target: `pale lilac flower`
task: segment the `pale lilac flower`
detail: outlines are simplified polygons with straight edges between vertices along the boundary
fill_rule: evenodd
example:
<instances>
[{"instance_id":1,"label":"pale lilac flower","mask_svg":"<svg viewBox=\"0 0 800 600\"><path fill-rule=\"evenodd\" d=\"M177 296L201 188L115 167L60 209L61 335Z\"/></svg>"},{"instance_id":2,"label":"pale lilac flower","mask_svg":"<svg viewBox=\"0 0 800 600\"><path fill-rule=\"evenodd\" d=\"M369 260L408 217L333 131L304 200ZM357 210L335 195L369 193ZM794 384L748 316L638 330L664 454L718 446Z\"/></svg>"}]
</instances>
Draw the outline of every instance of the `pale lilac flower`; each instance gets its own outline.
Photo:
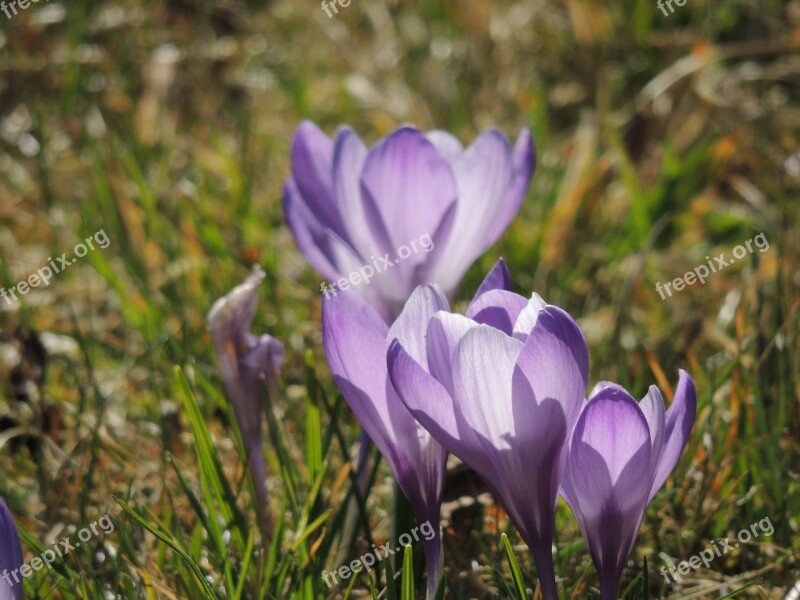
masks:
<instances>
[{"instance_id":1,"label":"pale lilac flower","mask_svg":"<svg viewBox=\"0 0 800 600\"><path fill-rule=\"evenodd\" d=\"M439 522L446 463L446 452L415 419L398 398L388 376L386 358L390 340L400 338L414 355L424 359L426 350L417 331L436 311L447 307L447 299L434 288L419 288L411 297L395 322L390 328L364 298L351 290L323 300L323 341L326 358L335 381L353 412L386 460L420 524L429 522L436 532L435 536L424 541L428 576L428 599L433 598L441 577L443 564Z\"/></svg>"},{"instance_id":2,"label":"pale lilac flower","mask_svg":"<svg viewBox=\"0 0 800 600\"><path fill-rule=\"evenodd\" d=\"M638 403L619 385L606 382L597 385L578 420L571 438L562 489L565 498L575 514L599 575L602 600L612 600L618 597L620 578L626 561L636 541L646 508L671 473L688 441L694 423L696 411L696 395L693 380L681 369L674 401L666 413L662 396L656 386L651 386L646 396Z\"/></svg>"},{"instance_id":3,"label":"pale lilac flower","mask_svg":"<svg viewBox=\"0 0 800 600\"><path fill-rule=\"evenodd\" d=\"M367 267L373 271L368 284L356 278L356 288L388 324L393 321L416 286L435 283L450 297L470 265L502 235L517 213L525 197L535 166L535 151L530 133L523 129L513 148L504 134L494 129L485 131L466 149L455 137L443 131L422 132L410 126L399 127L369 151L351 128L341 127L333 141L314 124L306 121L299 126L291 146L292 176L286 181L284 199L285 217L298 246L315 269L330 282L346 278L352 273L368 274ZM401 260L395 258L400 248L415 240L424 246Z\"/></svg>"},{"instance_id":4,"label":"pale lilac flower","mask_svg":"<svg viewBox=\"0 0 800 600\"><path fill-rule=\"evenodd\" d=\"M262 443L262 410L269 391L274 391L284 353L282 344L270 335L256 336L249 332L257 307L258 299L257 290L265 275L257 265L249 277L240 285L214 303L207 317L211 332L215 353L227 395L233 406L235 416L247 454L248 463L255 488L258 507L263 524L269 529L267 506L266 471Z\"/></svg>"},{"instance_id":5,"label":"pale lilac flower","mask_svg":"<svg viewBox=\"0 0 800 600\"><path fill-rule=\"evenodd\" d=\"M412 329L415 336L408 340L395 336L387 358L392 384L405 405L438 442L472 468L482 477L509 515L534 555L544 599L556 600L557 596L551 549L555 524L555 507L565 459L567 439L583 404L588 376L588 353L583 335L574 320L562 309L547 304L536 294L528 299L508 291L508 274L502 261L488 276L464 316L444 311L437 312L426 324ZM417 345L425 346L425 354L412 350Z\"/></svg>"}]
</instances>

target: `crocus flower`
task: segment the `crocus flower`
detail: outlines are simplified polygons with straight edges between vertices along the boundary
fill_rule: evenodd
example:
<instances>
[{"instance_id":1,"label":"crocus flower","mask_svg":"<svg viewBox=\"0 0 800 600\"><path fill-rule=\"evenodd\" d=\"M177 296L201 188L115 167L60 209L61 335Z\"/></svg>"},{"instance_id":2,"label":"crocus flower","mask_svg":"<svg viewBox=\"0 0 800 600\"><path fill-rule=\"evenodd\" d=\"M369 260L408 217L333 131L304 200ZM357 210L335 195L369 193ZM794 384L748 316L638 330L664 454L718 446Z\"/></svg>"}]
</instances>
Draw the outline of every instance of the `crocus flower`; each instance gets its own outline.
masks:
<instances>
[{"instance_id":1,"label":"crocus flower","mask_svg":"<svg viewBox=\"0 0 800 600\"><path fill-rule=\"evenodd\" d=\"M389 340L398 338L404 341L414 355L424 360L426 350L415 330L436 312L447 306L447 299L433 288L420 288L411 296L402 312L390 328L359 294L351 290L323 300L323 340L325 355L334 379L350 407L387 462L420 524L429 522L437 534L424 540L428 579L428 599L434 597L442 572L442 541L439 532L439 521L446 465L446 452L415 419L398 398L389 380L386 361Z\"/></svg>"},{"instance_id":2,"label":"crocus flower","mask_svg":"<svg viewBox=\"0 0 800 600\"><path fill-rule=\"evenodd\" d=\"M398 128L369 151L351 128L341 127L332 141L312 122L302 122L294 137L291 153L292 175L285 184L284 207L286 220L301 251L321 276L331 281L342 281L342 290L352 283L387 323L391 323L417 285L435 282L450 298L463 275L473 262L501 236L517 213L526 194L535 166L535 152L530 132L522 130L513 149L502 131L486 130L466 149L451 135L440 130L423 133L409 125Z\"/></svg>"},{"instance_id":3,"label":"crocus flower","mask_svg":"<svg viewBox=\"0 0 800 600\"><path fill-rule=\"evenodd\" d=\"M662 396L656 386L651 386L646 396L638 403L621 386L606 382L598 384L578 420L571 438L563 483L563 495L575 514L599 575L602 600L617 599L619 583L626 560L636 541L647 506L664 483L676 464L687 442L695 420L696 396L693 380L681 369L674 401L666 413Z\"/></svg>"},{"instance_id":4,"label":"crocus flower","mask_svg":"<svg viewBox=\"0 0 800 600\"><path fill-rule=\"evenodd\" d=\"M528 299L508 291L509 276L502 261L488 276L464 316L444 311L436 313L411 343L426 345L427 360L410 350L409 341L393 339L387 359L391 379L399 397L434 438L482 477L532 550L545 600L557 599L551 548L555 523L555 508L562 474L568 436L583 404L588 375L588 353L584 337L574 320L564 310L547 304L536 294Z\"/></svg>"},{"instance_id":5,"label":"crocus flower","mask_svg":"<svg viewBox=\"0 0 800 600\"><path fill-rule=\"evenodd\" d=\"M21 543L17 528L10 512L4 501L0 497L0 600L21 600L23 587L19 570L23 563L23 557ZM13 574L16 569L16 575Z\"/></svg>"},{"instance_id":6,"label":"crocus flower","mask_svg":"<svg viewBox=\"0 0 800 600\"><path fill-rule=\"evenodd\" d=\"M214 303L207 317L211 332L215 353L227 395L233 406L235 416L247 454L248 464L254 484L258 509L265 532L270 530L267 508L266 467L263 454L261 417L265 394L275 390L278 372L284 353L282 344L266 333L258 337L249 332L257 307L258 299L257 290L265 275L257 265L245 281Z\"/></svg>"}]
</instances>

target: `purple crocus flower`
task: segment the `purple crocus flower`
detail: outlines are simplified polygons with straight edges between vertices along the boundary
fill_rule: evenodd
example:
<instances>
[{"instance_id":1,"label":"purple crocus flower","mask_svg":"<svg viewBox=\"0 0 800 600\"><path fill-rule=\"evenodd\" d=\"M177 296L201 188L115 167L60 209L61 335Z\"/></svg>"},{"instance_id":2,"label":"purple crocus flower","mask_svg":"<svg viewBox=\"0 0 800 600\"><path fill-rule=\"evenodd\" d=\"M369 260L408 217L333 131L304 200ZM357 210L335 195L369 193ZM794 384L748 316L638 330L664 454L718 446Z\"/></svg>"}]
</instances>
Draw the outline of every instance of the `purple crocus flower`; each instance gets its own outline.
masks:
<instances>
[{"instance_id":1,"label":"purple crocus flower","mask_svg":"<svg viewBox=\"0 0 800 600\"><path fill-rule=\"evenodd\" d=\"M530 133L523 129L513 148L504 134L494 129L485 131L466 149L451 135L440 130L423 133L409 125L398 128L369 151L351 128L341 127L332 141L315 124L305 121L299 126L291 146L292 175L285 184L284 205L286 220L301 251L320 275L331 281L348 279L388 324L393 321L416 286L435 282L450 298L469 266L502 235L517 213L526 194L535 166L535 151Z\"/></svg>"},{"instance_id":2,"label":"purple crocus flower","mask_svg":"<svg viewBox=\"0 0 800 600\"><path fill-rule=\"evenodd\" d=\"M18 531L11 514L4 501L0 497L0 600L21 600L23 587L19 571L23 563L22 547ZM16 575L13 574L16 569Z\"/></svg>"},{"instance_id":3,"label":"purple crocus flower","mask_svg":"<svg viewBox=\"0 0 800 600\"><path fill-rule=\"evenodd\" d=\"M696 395L693 380L681 369L678 386L671 408L666 412L661 392L653 385L639 404L619 385L606 382L597 385L579 418L571 437L562 489L565 498L575 514L599 575L602 600L616 600L623 567L636 541L647 506L664 483L676 464L690 436L696 413Z\"/></svg>"},{"instance_id":4,"label":"purple crocus flower","mask_svg":"<svg viewBox=\"0 0 800 600\"><path fill-rule=\"evenodd\" d=\"M214 303L207 317L211 332L215 353L227 395L233 406L235 416L247 454L248 464L254 484L259 513L266 532L271 530L267 509L266 466L263 455L261 422L264 397L267 392L275 393L279 368L284 356L283 345L270 335L264 334L258 337L249 332L257 307L258 299L257 290L265 275L257 265L245 281Z\"/></svg>"},{"instance_id":5,"label":"purple crocus flower","mask_svg":"<svg viewBox=\"0 0 800 600\"><path fill-rule=\"evenodd\" d=\"M391 379L398 395L423 426L449 451L475 470L484 480L505 509L534 555L544 599L555 600L557 595L551 549L555 523L555 508L562 475L568 437L583 404L588 376L588 353L584 337L574 320L562 309L547 304L536 294L528 299L508 291L508 272L501 261L487 277L464 316L443 311L436 313L411 343L426 345L427 360L410 350L409 341L394 339L387 357Z\"/></svg>"},{"instance_id":6,"label":"purple crocus flower","mask_svg":"<svg viewBox=\"0 0 800 600\"><path fill-rule=\"evenodd\" d=\"M447 308L447 299L434 288L419 288L409 299L404 309L390 328L363 297L351 290L323 300L323 340L325 355L334 379L350 407L387 462L420 524L429 522L436 532L432 539L424 539L428 578L428 599L433 598L442 574L442 541L439 532L439 522L446 465L446 452L415 419L398 398L389 380L386 361L389 339L401 339L413 355L424 361L426 349L418 330L436 311Z\"/></svg>"}]
</instances>

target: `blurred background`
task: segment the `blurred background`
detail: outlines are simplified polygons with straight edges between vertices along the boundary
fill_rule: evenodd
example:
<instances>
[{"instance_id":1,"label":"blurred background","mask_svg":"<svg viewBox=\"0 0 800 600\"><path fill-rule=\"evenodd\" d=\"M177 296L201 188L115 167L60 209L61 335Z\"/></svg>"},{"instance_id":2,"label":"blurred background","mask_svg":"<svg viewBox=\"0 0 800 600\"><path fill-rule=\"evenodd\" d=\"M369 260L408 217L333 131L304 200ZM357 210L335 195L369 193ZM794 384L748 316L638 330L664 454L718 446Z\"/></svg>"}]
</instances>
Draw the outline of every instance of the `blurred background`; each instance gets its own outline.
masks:
<instances>
[{"instance_id":1,"label":"blurred background","mask_svg":"<svg viewBox=\"0 0 800 600\"><path fill-rule=\"evenodd\" d=\"M332 135L339 124L350 124L370 145L401 123L449 130L467 144L485 127L533 130L539 165L522 212L504 237L469 272L457 297L465 302L500 255L506 258L517 293L536 292L576 316L589 342L592 379L617 380L639 398L655 383L670 401L680 367L696 378L699 406L693 437L671 479L650 507L624 579L629 597L717 598L728 595L781 599L800 578L800 293L800 143L800 1L693 0L661 10L655 0L354 1L331 16L317 1L43 0L0 14L0 285L7 289L102 229L109 241L15 302L0 299L0 489L22 530L28 558L109 511L117 530L83 545L51 570L39 571L25 583L29 598L202 598L201 574L221 598L376 598L367 575L351 581L353 590L328 590L319 574L370 547L363 533L345 541L340 516L350 490L349 466L360 432L332 382L321 354L319 276L304 262L283 222L281 200L294 128L308 118ZM242 281L255 262L268 273L253 331L272 333L287 346L280 395L271 401L267 454L274 511L284 530L270 544L254 532L255 514L204 319L212 301ZM500 509L466 476L453 472L448 492L444 539L449 598L508 598L513 588L498 534L509 531L528 587L538 593L528 552ZM557 570L564 598L597 597L597 580L575 521L563 503L558 510ZM767 517L775 534L761 537L674 583L657 572ZM656 288L763 232L770 245L664 300ZM391 476L381 465L363 513L375 542L387 537Z\"/></svg>"}]
</instances>

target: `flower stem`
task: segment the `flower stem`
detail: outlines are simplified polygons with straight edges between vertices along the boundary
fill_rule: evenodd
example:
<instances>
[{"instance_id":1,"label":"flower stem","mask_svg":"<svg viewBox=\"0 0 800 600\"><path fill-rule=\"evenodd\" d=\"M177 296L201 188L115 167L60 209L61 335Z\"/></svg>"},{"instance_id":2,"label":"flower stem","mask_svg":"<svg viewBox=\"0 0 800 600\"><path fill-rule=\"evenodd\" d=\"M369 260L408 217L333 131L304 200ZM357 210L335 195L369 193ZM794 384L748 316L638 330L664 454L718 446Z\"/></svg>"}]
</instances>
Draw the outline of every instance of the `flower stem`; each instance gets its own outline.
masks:
<instances>
[{"instance_id":1,"label":"flower stem","mask_svg":"<svg viewBox=\"0 0 800 600\"><path fill-rule=\"evenodd\" d=\"M550 543L538 550L531 548L538 575L543 600L558 600L557 586L556 585L554 567L552 554L550 550Z\"/></svg>"},{"instance_id":2,"label":"flower stem","mask_svg":"<svg viewBox=\"0 0 800 600\"><path fill-rule=\"evenodd\" d=\"M600 586L601 592L601 600L618 600L619 594L619 575L613 574L607 576L601 576Z\"/></svg>"}]
</instances>

